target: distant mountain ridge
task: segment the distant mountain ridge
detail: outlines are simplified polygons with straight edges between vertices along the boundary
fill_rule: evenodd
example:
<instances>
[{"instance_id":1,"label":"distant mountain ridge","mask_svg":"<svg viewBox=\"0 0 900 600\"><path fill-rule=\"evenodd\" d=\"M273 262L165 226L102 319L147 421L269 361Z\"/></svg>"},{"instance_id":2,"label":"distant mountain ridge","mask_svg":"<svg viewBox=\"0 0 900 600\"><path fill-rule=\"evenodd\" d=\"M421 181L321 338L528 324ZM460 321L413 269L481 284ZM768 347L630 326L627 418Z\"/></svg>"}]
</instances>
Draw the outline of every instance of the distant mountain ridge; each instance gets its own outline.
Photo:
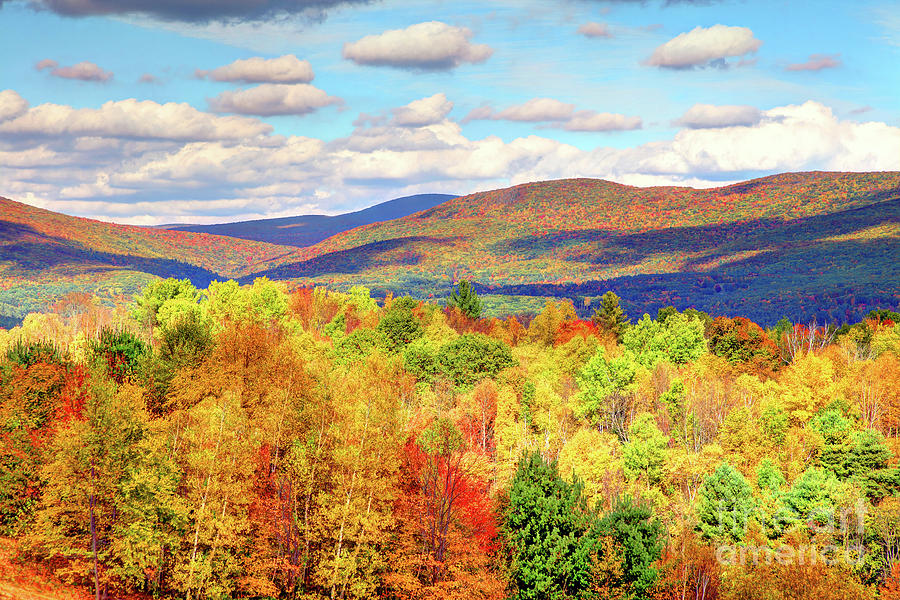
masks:
<instances>
[{"instance_id":1,"label":"distant mountain ridge","mask_svg":"<svg viewBox=\"0 0 900 600\"><path fill-rule=\"evenodd\" d=\"M900 299L900 172L858 173L809 172L780 174L718 188L657 187L639 188L596 179L576 179L536 182L454 198L437 204L396 219L369 223L333 235L312 246L281 245L215 234L117 225L53 213L8 200L0 200L0 316L21 318L26 311L44 309L67 292L88 291L106 298L129 297L155 277L188 277L201 287L213 279L235 278L244 283L263 276L304 286L323 285L338 289L366 284L376 297L388 293L443 297L460 278L470 279L480 293L506 301L511 297L523 299L517 306L535 306L536 298L561 297L573 299L582 315L590 312L589 300L611 289L620 295L628 312L635 317L667 305L697 308L715 314L747 316L767 325L786 315L795 321L815 318L833 323L858 320L873 308L897 309ZM304 227L310 222L299 217L256 222L263 234ZM363 219L390 216L374 206ZM395 208L402 211L420 207L401 200ZM236 224L245 236L255 222Z\"/></svg>"},{"instance_id":2,"label":"distant mountain ridge","mask_svg":"<svg viewBox=\"0 0 900 600\"><path fill-rule=\"evenodd\" d=\"M532 296L593 297L609 289L620 292L632 313L653 312L663 305L692 306L716 313L750 316L766 324L785 315L795 319L815 316L831 322L855 319L870 306L897 307L900 295L900 172L855 173L809 172L774 175L718 188L657 187L639 188L596 179L573 179L537 182L467 195L402 219L360 227L334 236L314 246L273 258L257 276L342 286L356 283L391 292L445 295L451 282L467 277L483 292Z\"/></svg>"},{"instance_id":3,"label":"distant mountain ridge","mask_svg":"<svg viewBox=\"0 0 900 600\"><path fill-rule=\"evenodd\" d=\"M334 216L320 215L305 215L289 217L254 220L210 225L184 225L174 224L157 227L163 229L221 235L288 246L303 247L311 246L333 235L364 225L401 218L423 210L432 208L458 196L443 194L420 194L390 200L361 210Z\"/></svg>"}]
</instances>

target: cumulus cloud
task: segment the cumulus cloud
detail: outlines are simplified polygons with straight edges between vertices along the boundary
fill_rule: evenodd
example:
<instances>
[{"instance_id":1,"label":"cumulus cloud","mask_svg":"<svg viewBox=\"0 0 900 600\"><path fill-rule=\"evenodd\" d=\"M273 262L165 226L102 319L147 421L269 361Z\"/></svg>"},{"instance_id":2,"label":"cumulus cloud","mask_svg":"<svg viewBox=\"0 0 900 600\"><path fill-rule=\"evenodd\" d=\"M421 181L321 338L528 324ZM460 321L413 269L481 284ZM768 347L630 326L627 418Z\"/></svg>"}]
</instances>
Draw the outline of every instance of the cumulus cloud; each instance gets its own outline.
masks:
<instances>
[{"instance_id":1,"label":"cumulus cloud","mask_svg":"<svg viewBox=\"0 0 900 600\"><path fill-rule=\"evenodd\" d=\"M71 66L59 66L57 61L50 59L44 59L35 64L35 69L39 71L46 69L50 69L50 74L55 77L85 81L106 82L113 78L113 72L103 70L96 64L92 62L84 61Z\"/></svg>"},{"instance_id":2,"label":"cumulus cloud","mask_svg":"<svg viewBox=\"0 0 900 600\"><path fill-rule=\"evenodd\" d=\"M666 68L680 69L712 65L723 66L726 58L741 56L757 51L762 42L756 38L750 28L726 26L718 24L707 28L699 26L688 32L682 33L656 48L645 64Z\"/></svg>"},{"instance_id":3,"label":"cumulus cloud","mask_svg":"<svg viewBox=\"0 0 900 600\"><path fill-rule=\"evenodd\" d=\"M270 134L272 127L255 119L234 116L222 117L199 111L185 103L173 103L159 104L154 101L127 100L106 102L98 109L85 108L75 109L69 106L48 103L36 106L14 118L0 123L0 135L35 136L58 136L107 137L141 139L186 140L210 140L239 139Z\"/></svg>"},{"instance_id":4,"label":"cumulus cloud","mask_svg":"<svg viewBox=\"0 0 900 600\"><path fill-rule=\"evenodd\" d=\"M741 105L723 105L695 104L679 119L675 123L692 129L715 128L737 126L750 126L758 124L762 117L761 112L753 106Z\"/></svg>"},{"instance_id":5,"label":"cumulus cloud","mask_svg":"<svg viewBox=\"0 0 900 600\"><path fill-rule=\"evenodd\" d=\"M295 15L312 19L321 19L328 10L343 5L366 4L370 0L226 0L222 1L194 0L163 1L155 0L30 0L29 5L36 10L48 10L64 16L77 17L103 15L146 15L164 20L202 23L212 21L260 21L282 16Z\"/></svg>"},{"instance_id":6,"label":"cumulus cloud","mask_svg":"<svg viewBox=\"0 0 900 600\"><path fill-rule=\"evenodd\" d=\"M806 62L789 64L786 68L787 71L818 71L831 68L836 68L841 66L840 54L811 54Z\"/></svg>"},{"instance_id":7,"label":"cumulus cloud","mask_svg":"<svg viewBox=\"0 0 900 600\"><path fill-rule=\"evenodd\" d=\"M322 90L307 84L263 84L250 88L224 92L209 100L210 109L214 112L264 116L287 115L304 115L329 105L343 103L340 98L330 96Z\"/></svg>"},{"instance_id":8,"label":"cumulus cloud","mask_svg":"<svg viewBox=\"0 0 900 600\"><path fill-rule=\"evenodd\" d=\"M571 131L596 132L607 131L619 131L639 129L642 127L642 120L640 117L609 113L602 113L586 110L577 112L564 124L563 129Z\"/></svg>"},{"instance_id":9,"label":"cumulus cloud","mask_svg":"<svg viewBox=\"0 0 900 600\"><path fill-rule=\"evenodd\" d=\"M229 64L209 71L203 70L197 70L196 75L201 78L206 77L218 81L253 83L281 83L285 84L308 83L314 79L313 69L308 61L298 59L295 55L289 54L277 58L267 59L255 57L235 61Z\"/></svg>"},{"instance_id":10,"label":"cumulus cloud","mask_svg":"<svg viewBox=\"0 0 900 600\"><path fill-rule=\"evenodd\" d=\"M590 38L608 38L612 36L606 23L589 22L584 24L577 28L577 33Z\"/></svg>"},{"instance_id":11,"label":"cumulus cloud","mask_svg":"<svg viewBox=\"0 0 900 600\"><path fill-rule=\"evenodd\" d=\"M393 124L403 127L420 127L440 123L449 113L453 109L453 104L442 92L432 96L411 102L403 107L392 109L393 117Z\"/></svg>"},{"instance_id":12,"label":"cumulus cloud","mask_svg":"<svg viewBox=\"0 0 900 600\"><path fill-rule=\"evenodd\" d=\"M404 29L390 30L380 34L367 36L355 42L344 44L343 57L360 65L381 66L420 70L447 70L455 68L464 63L479 63L488 59L493 53L493 48L484 44L473 44L471 40L473 33L468 28L453 26L437 21L414 24Z\"/></svg>"},{"instance_id":13,"label":"cumulus cloud","mask_svg":"<svg viewBox=\"0 0 900 600\"><path fill-rule=\"evenodd\" d=\"M19 116L23 114L27 111L29 105L27 101L23 98L14 90L9 89L0 91L0 121L5 121Z\"/></svg>"}]
</instances>

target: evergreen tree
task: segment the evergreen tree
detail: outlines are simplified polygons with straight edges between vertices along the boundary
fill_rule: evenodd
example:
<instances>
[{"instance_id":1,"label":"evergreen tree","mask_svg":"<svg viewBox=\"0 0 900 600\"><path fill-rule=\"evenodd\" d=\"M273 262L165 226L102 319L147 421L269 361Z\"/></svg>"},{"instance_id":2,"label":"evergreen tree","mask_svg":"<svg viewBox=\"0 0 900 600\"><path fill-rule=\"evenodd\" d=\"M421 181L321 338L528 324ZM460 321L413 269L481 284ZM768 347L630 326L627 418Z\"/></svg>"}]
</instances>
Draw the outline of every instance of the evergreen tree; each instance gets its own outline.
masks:
<instances>
[{"instance_id":1,"label":"evergreen tree","mask_svg":"<svg viewBox=\"0 0 900 600\"><path fill-rule=\"evenodd\" d=\"M459 281L458 290L452 293L448 300L448 306L459 308L464 313L471 318L476 319L482 314L482 303L468 280L463 279Z\"/></svg>"},{"instance_id":2,"label":"evergreen tree","mask_svg":"<svg viewBox=\"0 0 900 600\"><path fill-rule=\"evenodd\" d=\"M751 488L741 473L728 464L721 464L716 471L706 478L699 491L698 528L704 537L737 542L742 541L755 506Z\"/></svg>"},{"instance_id":3,"label":"evergreen tree","mask_svg":"<svg viewBox=\"0 0 900 600\"><path fill-rule=\"evenodd\" d=\"M561 600L565 598L584 598L590 590L592 574L592 557L598 549L598 525L595 513L588 509L581 483L577 480L570 482L561 478L555 461L548 463L537 453L521 458L509 492L509 504L506 516L506 534L510 548L512 561L511 578L516 588L513 598L517 600Z\"/></svg>"},{"instance_id":4,"label":"evergreen tree","mask_svg":"<svg viewBox=\"0 0 900 600\"><path fill-rule=\"evenodd\" d=\"M626 497L618 501L610 512L602 519L600 527L603 534L612 538L621 560L622 586L625 598L632 599L644 598L647 591L657 579L658 573L653 564L661 557L663 548L663 528L660 522L652 517L652 513L649 507L634 503L630 498Z\"/></svg>"},{"instance_id":5,"label":"evergreen tree","mask_svg":"<svg viewBox=\"0 0 900 600\"><path fill-rule=\"evenodd\" d=\"M630 320L620 305L620 299L613 291L607 291L601 298L601 303L600 308L596 310L592 316L592 320L597 327L613 333L619 340L630 322Z\"/></svg>"}]
</instances>

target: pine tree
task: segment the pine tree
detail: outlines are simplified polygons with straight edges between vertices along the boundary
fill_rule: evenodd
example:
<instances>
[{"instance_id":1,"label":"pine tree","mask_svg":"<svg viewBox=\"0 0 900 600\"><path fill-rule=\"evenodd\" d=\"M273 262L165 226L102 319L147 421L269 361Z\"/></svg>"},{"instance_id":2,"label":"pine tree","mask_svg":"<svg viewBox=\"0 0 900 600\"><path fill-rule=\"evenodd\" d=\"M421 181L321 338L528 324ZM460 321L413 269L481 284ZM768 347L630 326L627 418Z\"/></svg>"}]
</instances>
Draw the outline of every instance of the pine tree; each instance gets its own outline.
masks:
<instances>
[{"instance_id":1,"label":"pine tree","mask_svg":"<svg viewBox=\"0 0 900 600\"><path fill-rule=\"evenodd\" d=\"M589 594L592 581L592 558L600 549L599 545L596 514L588 508L580 481L570 482L560 478L556 461L546 463L538 452L521 459L510 488L505 530L512 561L511 579L517 590L512 597L519 600L582 598Z\"/></svg>"},{"instance_id":2,"label":"pine tree","mask_svg":"<svg viewBox=\"0 0 900 600\"><path fill-rule=\"evenodd\" d=\"M475 292L468 280L460 280L457 291L452 293L448 300L448 306L455 307L459 309L468 316L473 319L477 319L482 313L482 303Z\"/></svg>"},{"instance_id":3,"label":"pine tree","mask_svg":"<svg viewBox=\"0 0 900 600\"><path fill-rule=\"evenodd\" d=\"M620 340L630 320L620 305L620 299L613 291L607 291L601 298L601 303L600 308L596 310L592 316L592 320L596 326L612 333Z\"/></svg>"}]
</instances>

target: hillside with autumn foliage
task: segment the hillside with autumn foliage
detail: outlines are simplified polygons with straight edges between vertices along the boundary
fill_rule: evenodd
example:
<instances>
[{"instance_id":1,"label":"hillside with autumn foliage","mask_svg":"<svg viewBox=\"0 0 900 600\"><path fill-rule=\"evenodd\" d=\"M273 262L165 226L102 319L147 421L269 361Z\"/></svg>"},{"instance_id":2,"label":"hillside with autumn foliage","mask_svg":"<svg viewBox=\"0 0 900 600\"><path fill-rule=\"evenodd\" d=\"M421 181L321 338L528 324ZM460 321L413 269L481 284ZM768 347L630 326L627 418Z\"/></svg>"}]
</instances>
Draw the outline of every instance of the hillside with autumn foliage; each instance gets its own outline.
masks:
<instances>
[{"instance_id":1,"label":"hillside with autumn foliage","mask_svg":"<svg viewBox=\"0 0 900 600\"><path fill-rule=\"evenodd\" d=\"M445 294L451 282L469 278L482 292L520 296L590 297L614 289L632 312L654 311L667 304L746 316L772 325L782 316L833 322L857 321L873 308L897 306L900 272L900 173L837 173L815 172L777 175L719 188L701 190L672 187L637 188L600 180L582 179L538 182L461 197L408 217L355 229L269 262L269 268L252 275L344 286L361 283L379 290L418 295Z\"/></svg>"},{"instance_id":2,"label":"hillside with autumn foliage","mask_svg":"<svg viewBox=\"0 0 900 600\"><path fill-rule=\"evenodd\" d=\"M653 315L628 315L613 292L592 299L592 317L580 320L571 301L549 301L533 316L484 317L482 300L465 280L440 304L403 297L375 297L362 285L345 292L295 287L261 278L245 286L226 280L199 290L184 278L153 281L130 304L110 307L87 295L70 296L52 312L30 314L13 330L0 329L0 597L48 600L65 598L256 599L706 600L898 600L900 582L900 313L882 309L841 328L784 320L766 329L749 319L664 307Z\"/></svg>"},{"instance_id":3,"label":"hillside with autumn foliage","mask_svg":"<svg viewBox=\"0 0 900 600\"><path fill-rule=\"evenodd\" d=\"M246 283L262 276L299 285L325 285L342 291L363 284L378 293L409 294L417 298L443 297L460 278L470 280L486 300L486 310L493 316L538 311L547 298L571 298L580 316L590 315L589 299L613 289L631 313L653 312L666 305L748 317L769 326L782 317L840 324L860 321L872 309L897 307L900 296L900 172L844 173L813 172L776 175L720 188L632 187L601 180L581 179L538 182L460 197L402 218L361 226L302 249L225 236L117 225L67 216L0 199L0 226L3 260L0 264L0 325L13 326L29 311L46 310L67 294L81 291L121 303L157 277L186 277L202 288L214 280L232 277ZM274 224L262 221L268 237ZM239 235L248 235L241 224L235 224ZM226 225L214 231L232 231Z\"/></svg>"},{"instance_id":4,"label":"hillside with autumn foliage","mask_svg":"<svg viewBox=\"0 0 900 600\"><path fill-rule=\"evenodd\" d=\"M65 295L75 292L89 293L112 299L120 297L130 298L149 282L160 277L188 277L198 285L206 286L211 280L238 277L254 271L262 262L290 252L292 248L216 235L163 230L109 223L64 215L0 197L0 314L20 320L27 312L45 309Z\"/></svg>"}]
</instances>

